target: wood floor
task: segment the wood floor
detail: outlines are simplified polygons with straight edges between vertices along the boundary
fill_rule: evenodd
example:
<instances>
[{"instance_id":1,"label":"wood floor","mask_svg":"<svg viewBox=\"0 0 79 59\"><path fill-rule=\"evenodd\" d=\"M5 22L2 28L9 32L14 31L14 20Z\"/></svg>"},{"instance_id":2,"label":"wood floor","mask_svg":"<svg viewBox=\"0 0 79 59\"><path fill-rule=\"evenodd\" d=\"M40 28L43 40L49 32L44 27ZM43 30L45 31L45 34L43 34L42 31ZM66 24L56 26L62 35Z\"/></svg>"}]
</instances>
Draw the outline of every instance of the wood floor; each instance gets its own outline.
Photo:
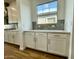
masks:
<instances>
[{"instance_id":1,"label":"wood floor","mask_svg":"<svg viewBox=\"0 0 79 59\"><path fill-rule=\"evenodd\" d=\"M4 59L67 59L67 58L54 55L52 55L45 53L37 51L30 49L25 49L24 51L20 51L18 46L13 45L5 43L4 46Z\"/></svg>"}]
</instances>

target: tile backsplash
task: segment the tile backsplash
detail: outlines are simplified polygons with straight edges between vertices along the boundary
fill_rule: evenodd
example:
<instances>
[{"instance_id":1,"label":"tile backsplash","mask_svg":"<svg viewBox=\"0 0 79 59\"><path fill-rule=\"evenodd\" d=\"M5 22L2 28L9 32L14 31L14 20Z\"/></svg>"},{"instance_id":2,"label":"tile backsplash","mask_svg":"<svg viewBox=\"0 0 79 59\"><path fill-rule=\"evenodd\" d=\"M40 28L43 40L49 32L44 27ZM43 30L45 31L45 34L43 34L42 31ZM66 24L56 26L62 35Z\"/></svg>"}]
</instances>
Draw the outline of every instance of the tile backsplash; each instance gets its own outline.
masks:
<instances>
[{"instance_id":1,"label":"tile backsplash","mask_svg":"<svg viewBox=\"0 0 79 59\"><path fill-rule=\"evenodd\" d=\"M46 24L40 25L36 24L36 22L32 22L33 30L64 30L64 20L59 20L58 19L57 24L48 24L50 25Z\"/></svg>"}]
</instances>

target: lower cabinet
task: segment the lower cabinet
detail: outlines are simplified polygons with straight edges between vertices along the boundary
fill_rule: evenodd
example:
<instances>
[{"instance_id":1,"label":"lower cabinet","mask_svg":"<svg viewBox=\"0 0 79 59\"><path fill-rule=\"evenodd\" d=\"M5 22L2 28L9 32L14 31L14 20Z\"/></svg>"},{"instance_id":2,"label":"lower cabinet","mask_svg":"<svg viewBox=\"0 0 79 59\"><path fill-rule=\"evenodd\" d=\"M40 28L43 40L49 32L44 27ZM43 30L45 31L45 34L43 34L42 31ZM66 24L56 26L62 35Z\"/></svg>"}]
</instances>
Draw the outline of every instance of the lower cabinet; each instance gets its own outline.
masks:
<instances>
[{"instance_id":1,"label":"lower cabinet","mask_svg":"<svg viewBox=\"0 0 79 59\"><path fill-rule=\"evenodd\" d=\"M28 47L33 48L38 50L47 51L47 34L46 33L42 33L30 32L25 32L24 35L25 35L24 38L25 42L25 46Z\"/></svg>"},{"instance_id":2,"label":"lower cabinet","mask_svg":"<svg viewBox=\"0 0 79 59\"><path fill-rule=\"evenodd\" d=\"M19 34L20 33L16 31L14 32L13 33L14 44L19 45L20 45Z\"/></svg>"},{"instance_id":3,"label":"lower cabinet","mask_svg":"<svg viewBox=\"0 0 79 59\"><path fill-rule=\"evenodd\" d=\"M34 32L30 31L28 32L24 32L24 40L23 38L24 42L24 45L27 47L39 50L44 51L51 53L60 55L64 56L68 56L69 52L69 43L70 39L69 41L70 37L69 39L70 35L71 34L65 33L55 33L41 32ZM18 31L4 31L4 41L10 43L18 45L20 45L20 43Z\"/></svg>"},{"instance_id":4,"label":"lower cabinet","mask_svg":"<svg viewBox=\"0 0 79 59\"><path fill-rule=\"evenodd\" d=\"M54 34L48 33L48 52L49 52L61 55L66 56L68 56L69 44L69 35L67 34Z\"/></svg>"},{"instance_id":5,"label":"lower cabinet","mask_svg":"<svg viewBox=\"0 0 79 59\"><path fill-rule=\"evenodd\" d=\"M9 30L8 39L9 40L8 43L14 43L14 36L15 38L14 32L10 31Z\"/></svg>"},{"instance_id":6,"label":"lower cabinet","mask_svg":"<svg viewBox=\"0 0 79 59\"><path fill-rule=\"evenodd\" d=\"M69 52L69 37L70 35L66 33L67 34L63 33L58 34L60 33L49 33L43 32L45 33L41 32L25 32L24 35L24 41L25 39L24 43L25 41L25 46L28 47L33 48L38 50L45 51L51 53L60 55L64 56L68 56Z\"/></svg>"},{"instance_id":7,"label":"lower cabinet","mask_svg":"<svg viewBox=\"0 0 79 59\"><path fill-rule=\"evenodd\" d=\"M24 43L26 47L35 48L35 38L34 40L35 36L34 38L34 32L25 32L24 35Z\"/></svg>"},{"instance_id":8,"label":"lower cabinet","mask_svg":"<svg viewBox=\"0 0 79 59\"><path fill-rule=\"evenodd\" d=\"M36 35L35 34L36 40L35 44L36 42L36 49L44 51L47 51L47 34L45 33L35 33Z\"/></svg>"},{"instance_id":9,"label":"lower cabinet","mask_svg":"<svg viewBox=\"0 0 79 59\"><path fill-rule=\"evenodd\" d=\"M4 31L4 41L10 43L18 45L20 45L20 43L18 31L14 31L6 30L8 31Z\"/></svg>"},{"instance_id":10,"label":"lower cabinet","mask_svg":"<svg viewBox=\"0 0 79 59\"><path fill-rule=\"evenodd\" d=\"M8 37L9 39L9 34L8 36L9 32L10 31L4 31L4 42L8 42L9 41Z\"/></svg>"}]
</instances>

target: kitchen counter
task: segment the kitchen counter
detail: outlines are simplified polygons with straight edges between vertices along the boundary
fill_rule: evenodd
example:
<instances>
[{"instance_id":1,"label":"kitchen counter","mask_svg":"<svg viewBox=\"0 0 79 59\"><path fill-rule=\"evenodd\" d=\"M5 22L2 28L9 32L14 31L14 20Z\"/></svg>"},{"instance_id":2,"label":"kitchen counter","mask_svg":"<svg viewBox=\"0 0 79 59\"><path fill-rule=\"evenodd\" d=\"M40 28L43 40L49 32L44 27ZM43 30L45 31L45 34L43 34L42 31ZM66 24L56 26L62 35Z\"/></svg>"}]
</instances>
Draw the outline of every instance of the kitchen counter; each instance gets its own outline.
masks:
<instances>
[{"instance_id":1,"label":"kitchen counter","mask_svg":"<svg viewBox=\"0 0 79 59\"><path fill-rule=\"evenodd\" d=\"M29 31L38 32L48 32L59 33L69 33L69 34L71 33L66 31L60 30L26 30L28 31L23 31L25 32Z\"/></svg>"},{"instance_id":2,"label":"kitchen counter","mask_svg":"<svg viewBox=\"0 0 79 59\"><path fill-rule=\"evenodd\" d=\"M18 31L20 30L14 29L6 29L3 31Z\"/></svg>"},{"instance_id":3,"label":"kitchen counter","mask_svg":"<svg viewBox=\"0 0 79 59\"><path fill-rule=\"evenodd\" d=\"M25 31L21 31L24 32L46 32L51 33L49 32L53 33L51 32L56 33L66 33L70 34L71 33L66 31L60 30L29 30ZM5 31L20 31L17 29L8 29Z\"/></svg>"}]
</instances>

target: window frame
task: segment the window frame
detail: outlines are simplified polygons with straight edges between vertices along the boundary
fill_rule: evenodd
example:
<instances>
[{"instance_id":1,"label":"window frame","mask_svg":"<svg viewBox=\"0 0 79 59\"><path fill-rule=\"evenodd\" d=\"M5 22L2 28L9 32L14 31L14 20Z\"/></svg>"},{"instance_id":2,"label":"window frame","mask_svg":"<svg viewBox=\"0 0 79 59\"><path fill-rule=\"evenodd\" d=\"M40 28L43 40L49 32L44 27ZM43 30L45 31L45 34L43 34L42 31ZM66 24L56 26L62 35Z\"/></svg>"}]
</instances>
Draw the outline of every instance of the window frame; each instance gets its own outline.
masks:
<instances>
[{"instance_id":1,"label":"window frame","mask_svg":"<svg viewBox=\"0 0 79 59\"><path fill-rule=\"evenodd\" d=\"M53 13L51 14L56 15L57 15L57 21L58 19L58 0L54 0L52 1L51 1L43 3L36 5L36 7L40 5L43 5L49 3L56 1L57 1L57 11L55 12L51 12L38 14L38 11L37 14L37 22L36 22L38 25L38 17L43 15L44 17L46 13L47 14ZM54 24L56 24L55 22ZM41 25L40 23L39 25ZM49 7L49 9L50 9L50 8ZM36 8L36 10L37 10L37 9ZM50 23L49 22L49 24L50 24Z\"/></svg>"}]
</instances>

